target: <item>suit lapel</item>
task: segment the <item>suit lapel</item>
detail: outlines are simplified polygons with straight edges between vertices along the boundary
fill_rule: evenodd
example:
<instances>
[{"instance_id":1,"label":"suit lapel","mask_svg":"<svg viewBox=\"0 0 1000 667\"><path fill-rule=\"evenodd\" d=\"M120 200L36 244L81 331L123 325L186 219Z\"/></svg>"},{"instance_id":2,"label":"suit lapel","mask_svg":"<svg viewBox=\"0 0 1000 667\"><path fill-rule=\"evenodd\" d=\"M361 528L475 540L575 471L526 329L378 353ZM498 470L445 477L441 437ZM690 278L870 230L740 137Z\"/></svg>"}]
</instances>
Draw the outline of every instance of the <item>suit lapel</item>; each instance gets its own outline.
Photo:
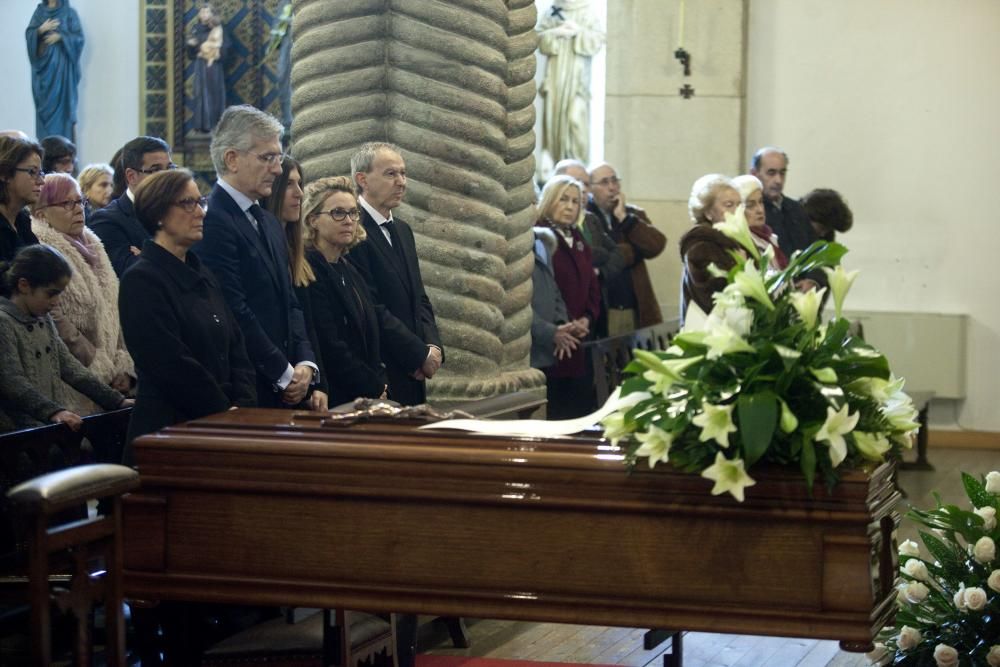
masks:
<instances>
[{"instance_id":1,"label":"suit lapel","mask_svg":"<svg viewBox=\"0 0 1000 667\"><path fill-rule=\"evenodd\" d=\"M255 230L246 215L228 193L219 186L215 186L218 200L224 203L225 209L232 219L235 227L249 245L256 247L267 269L279 292L283 292L283 283L277 270L276 261L276 255L270 245L273 241L267 244ZM264 223L263 228L265 238L271 239L269 226Z\"/></svg>"},{"instance_id":2,"label":"suit lapel","mask_svg":"<svg viewBox=\"0 0 1000 667\"><path fill-rule=\"evenodd\" d=\"M375 247L383 257L386 263L394 267L396 277L409 295L412 291L411 284L412 279L408 267L400 260L400 256L386 238L381 228L362 206L363 223L366 230L369 242L373 242ZM402 249L405 255L405 245Z\"/></svg>"}]
</instances>

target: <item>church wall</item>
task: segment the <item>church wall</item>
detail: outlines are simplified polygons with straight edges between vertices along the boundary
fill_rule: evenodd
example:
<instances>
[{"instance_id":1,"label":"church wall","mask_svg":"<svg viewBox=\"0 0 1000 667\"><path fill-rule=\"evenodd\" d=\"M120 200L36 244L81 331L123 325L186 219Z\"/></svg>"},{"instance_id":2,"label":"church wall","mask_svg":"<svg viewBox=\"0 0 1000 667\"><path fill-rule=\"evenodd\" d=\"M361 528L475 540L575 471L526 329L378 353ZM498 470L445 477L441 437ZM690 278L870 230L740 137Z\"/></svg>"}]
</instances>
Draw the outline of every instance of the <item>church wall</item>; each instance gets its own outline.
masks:
<instances>
[{"instance_id":1,"label":"church wall","mask_svg":"<svg viewBox=\"0 0 1000 667\"><path fill-rule=\"evenodd\" d=\"M966 400L934 405L932 421L950 421L967 429L1000 431L1000 274L997 269L1000 235L994 195L1000 175L995 151L1000 144L996 110L1000 101L999 58L1000 4L992 0L968 0L958 3L936 0L750 0L749 9L747 148L771 142L786 149L791 158L786 192L798 197L814 187L831 187L845 194L854 212L855 228L841 239L851 249L844 264L862 271L848 301L855 310L968 314L966 346Z\"/></svg>"},{"instance_id":2,"label":"church wall","mask_svg":"<svg viewBox=\"0 0 1000 667\"><path fill-rule=\"evenodd\" d=\"M109 2L105 0L71 0L70 4L79 14L86 41L81 61L77 134L80 168L90 162L106 162L118 147L139 133L139 2ZM38 3L25 0L4 2L0 17L0 40L4 60L3 83L3 103L0 107L0 129L20 129L31 135L35 134L34 104L31 88L30 64L27 55L24 32Z\"/></svg>"}]
</instances>

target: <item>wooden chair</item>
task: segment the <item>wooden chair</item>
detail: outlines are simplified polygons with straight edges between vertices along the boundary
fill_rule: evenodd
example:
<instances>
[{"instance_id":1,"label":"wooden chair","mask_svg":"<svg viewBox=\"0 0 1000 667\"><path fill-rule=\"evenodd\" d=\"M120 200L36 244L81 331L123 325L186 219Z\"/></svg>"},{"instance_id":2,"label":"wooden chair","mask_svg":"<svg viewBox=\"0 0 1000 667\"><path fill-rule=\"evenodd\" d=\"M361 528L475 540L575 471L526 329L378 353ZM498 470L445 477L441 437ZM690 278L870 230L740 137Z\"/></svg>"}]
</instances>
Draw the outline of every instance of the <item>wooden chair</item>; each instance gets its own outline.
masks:
<instances>
[{"instance_id":1,"label":"wooden chair","mask_svg":"<svg viewBox=\"0 0 1000 667\"><path fill-rule=\"evenodd\" d=\"M672 320L655 326L637 330L629 334L590 341L584 346L590 355L597 404L602 405L618 385L622 382L624 368L631 362L634 349L639 348L647 350L664 350L670 345L670 341L679 329L679 320Z\"/></svg>"},{"instance_id":2,"label":"wooden chair","mask_svg":"<svg viewBox=\"0 0 1000 667\"><path fill-rule=\"evenodd\" d=\"M210 648L202 658L202 667L225 667L234 665L271 664L279 663L284 667L394 667L395 638L394 619L366 613L341 610L310 610L301 620L289 617L275 618L232 636Z\"/></svg>"},{"instance_id":3,"label":"wooden chair","mask_svg":"<svg viewBox=\"0 0 1000 667\"><path fill-rule=\"evenodd\" d=\"M33 516L13 506L6 493L21 483L55 471L71 468L94 458L94 452L120 451L124 441L131 408L85 417L80 431L75 432L59 423L0 434L0 618L0 631L23 633L29 613L28 585L29 537L34 535ZM87 518L86 505L81 501L56 512L46 519L53 524L64 523ZM60 573L50 576L50 583L64 585L70 580L70 574ZM107 496L104 501L110 510L112 503Z\"/></svg>"},{"instance_id":4,"label":"wooden chair","mask_svg":"<svg viewBox=\"0 0 1000 667\"><path fill-rule=\"evenodd\" d=\"M31 650L33 664L48 665L52 659L50 614L53 601L62 611L71 611L76 620L76 641L74 647L77 665L90 665L92 646L90 628L91 613L96 601L104 602L107 639L107 664L117 667L125 665L125 640L120 563L122 558L120 495L139 486L138 473L131 468L110 464L95 464L75 467L47 474L19 484L6 494L12 509L25 519L28 526L28 553L27 584L30 602ZM113 498L110 515L90 517L66 523L53 522L60 512L102 498ZM70 574L65 586L52 587L51 574Z\"/></svg>"}]
</instances>

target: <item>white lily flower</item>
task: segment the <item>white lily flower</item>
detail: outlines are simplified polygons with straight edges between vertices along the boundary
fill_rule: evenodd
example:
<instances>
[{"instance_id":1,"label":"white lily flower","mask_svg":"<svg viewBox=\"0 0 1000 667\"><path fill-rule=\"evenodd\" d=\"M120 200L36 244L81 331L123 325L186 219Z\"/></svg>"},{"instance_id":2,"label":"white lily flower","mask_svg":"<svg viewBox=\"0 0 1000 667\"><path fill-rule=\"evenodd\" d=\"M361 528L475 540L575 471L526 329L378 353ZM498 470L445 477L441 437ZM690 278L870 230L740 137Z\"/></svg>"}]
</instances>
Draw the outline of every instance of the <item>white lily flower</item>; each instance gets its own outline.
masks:
<instances>
[{"instance_id":1,"label":"white lily flower","mask_svg":"<svg viewBox=\"0 0 1000 667\"><path fill-rule=\"evenodd\" d=\"M713 277L718 278L728 278L728 271L725 271L713 262L711 262L707 268L708 273Z\"/></svg>"},{"instance_id":2,"label":"white lily flower","mask_svg":"<svg viewBox=\"0 0 1000 667\"><path fill-rule=\"evenodd\" d=\"M648 464L651 469L659 462L667 463L669 459L669 450L672 444L673 437L671 433L664 430L654 425L649 425L647 432L636 432L636 437L642 444L636 451L636 455L648 457Z\"/></svg>"},{"instance_id":3,"label":"white lily flower","mask_svg":"<svg viewBox=\"0 0 1000 667\"><path fill-rule=\"evenodd\" d=\"M739 205L733 213L726 212L724 216L724 222L713 223L713 228L719 231L728 237L736 241L748 251L755 259L759 260L760 256L759 252L752 238L748 223L745 217L745 209L743 205Z\"/></svg>"},{"instance_id":4,"label":"white lily flower","mask_svg":"<svg viewBox=\"0 0 1000 667\"><path fill-rule=\"evenodd\" d=\"M770 310L774 310L775 307L767 291L762 275L759 271L753 264L748 262L744 267L743 270L736 273L732 285L746 298L751 298L757 301Z\"/></svg>"},{"instance_id":5,"label":"white lily flower","mask_svg":"<svg viewBox=\"0 0 1000 667\"><path fill-rule=\"evenodd\" d=\"M919 412L914 406L910 398L902 393L903 400L893 400L886 404L882 408L882 412L890 424L894 428L903 431L914 431L919 429Z\"/></svg>"},{"instance_id":6,"label":"white lily flower","mask_svg":"<svg viewBox=\"0 0 1000 667\"><path fill-rule=\"evenodd\" d=\"M720 322L727 324L741 337L746 337L750 333L753 322L753 311L743 305L735 306L723 306L717 305L709 315L706 327L709 331Z\"/></svg>"},{"instance_id":7,"label":"white lily flower","mask_svg":"<svg viewBox=\"0 0 1000 667\"><path fill-rule=\"evenodd\" d=\"M719 322L714 328L707 332L701 342L709 348L706 357L710 359L715 359L726 354L737 352L753 352L754 348L740 336L727 324Z\"/></svg>"},{"instance_id":8,"label":"white lily flower","mask_svg":"<svg viewBox=\"0 0 1000 667\"><path fill-rule=\"evenodd\" d=\"M702 471L701 476L715 482L711 492L713 496L728 492L739 502L744 502L744 489L757 483L745 471L744 463L742 459L727 460L722 452L718 452L714 464Z\"/></svg>"},{"instance_id":9,"label":"white lily flower","mask_svg":"<svg viewBox=\"0 0 1000 667\"><path fill-rule=\"evenodd\" d=\"M724 308L741 307L745 306L745 298L733 284L728 284L722 291L716 292L712 296L714 308Z\"/></svg>"},{"instance_id":10,"label":"white lily flower","mask_svg":"<svg viewBox=\"0 0 1000 667\"><path fill-rule=\"evenodd\" d=\"M626 426L623 412L615 412L603 418L600 422L604 429L604 436L610 441L612 445L617 445L619 441L625 438L631 433L630 429Z\"/></svg>"},{"instance_id":11,"label":"white lily flower","mask_svg":"<svg viewBox=\"0 0 1000 667\"><path fill-rule=\"evenodd\" d=\"M826 420L814 437L814 441L821 442L826 441L829 445L832 465L836 468L847 456L847 445L843 436L853 430L857 424L860 413L849 414L849 405L845 403L839 411L828 406Z\"/></svg>"},{"instance_id":12,"label":"white lily flower","mask_svg":"<svg viewBox=\"0 0 1000 667\"><path fill-rule=\"evenodd\" d=\"M732 419L734 404L724 405L715 405L702 401L702 411L692 419L692 423L702 429L698 440L702 442L714 439L721 447L728 448L729 444L728 438L729 434L738 431Z\"/></svg>"},{"instance_id":13,"label":"white lily flower","mask_svg":"<svg viewBox=\"0 0 1000 667\"><path fill-rule=\"evenodd\" d=\"M789 299L802 321L808 329L813 329L816 325L819 311L826 288L817 290L815 287L805 292L794 291L789 294Z\"/></svg>"},{"instance_id":14,"label":"white lily flower","mask_svg":"<svg viewBox=\"0 0 1000 667\"><path fill-rule=\"evenodd\" d=\"M859 431L855 431L853 434L856 447L862 456L867 459L876 462L880 462L884 460L884 455L892 447L890 442L884 435Z\"/></svg>"},{"instance_id":15,"label":"white lily flower","mask_svg":"<svg viewBox=\"0 0 1000 667\"><path fill-rule=\"evenodd\" d=\"M634 358L647 369L643 374L643 378L653 383L649 390L651 394L661 394L665 396L670 387L681 379L683 371L692 365L702 360L704 356L676 359L662 359L655 353L641 349L633 350Z\"/></svg>"},{"instance_id":16,"label":"white lily flower","mask_svg":"<svg viewBox=\"0 0 1000 667\"><path fill-rule=\"evenodd\" d=\"M1000 494L1000 472L996 471L990 471L985 477L985 488L987 492L994 494Z\"/></svg>"},{"instance_id":17,"label":"white lily flower","mask_svg":"<svg viewBox=\"0 0 1000 667\"><path fill-rule=\"evenodd\" d=\"M860 272L856 270L848 273L839 263L835 268L824 267L823 269L827 276L829 284L835 304L835 313L837 318L841 318L843 302L854 281Z\"/></svg>"}]
</instances>

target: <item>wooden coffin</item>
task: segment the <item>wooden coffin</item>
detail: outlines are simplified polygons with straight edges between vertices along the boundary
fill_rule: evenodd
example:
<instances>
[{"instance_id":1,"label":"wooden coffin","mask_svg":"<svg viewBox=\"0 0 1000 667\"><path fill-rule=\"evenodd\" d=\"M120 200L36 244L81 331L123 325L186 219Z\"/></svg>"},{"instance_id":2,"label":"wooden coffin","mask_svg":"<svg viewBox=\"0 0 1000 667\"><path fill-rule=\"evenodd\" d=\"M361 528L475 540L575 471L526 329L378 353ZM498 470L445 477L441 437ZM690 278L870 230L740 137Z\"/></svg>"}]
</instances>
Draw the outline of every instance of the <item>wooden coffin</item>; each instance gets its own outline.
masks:
<instances>
[{"instance_id":1,"label":"wooden coffin","mask_svg":"<svg viewBox=\"0 0 1000 667\"><path fill-rule=\"evenodd\" d=\"M429 614L836 639L857 647L866 647L892 613L896 566L893 507L898 499L889 464L867 473L848 471L830 496L822 488L810 499L799 476L777 468L759 473L745 503L709 494L710 481L660 467L627 475L616 450L597 437L540 439L475 436L452 431L417 431L408 423L363 424L348 428L324 427L317 416L273 410L242 410L209 417L142 438L135 444L143 488L124 499L125 586L128 597L380 610Z\"/></svg>"}]
</instances>

